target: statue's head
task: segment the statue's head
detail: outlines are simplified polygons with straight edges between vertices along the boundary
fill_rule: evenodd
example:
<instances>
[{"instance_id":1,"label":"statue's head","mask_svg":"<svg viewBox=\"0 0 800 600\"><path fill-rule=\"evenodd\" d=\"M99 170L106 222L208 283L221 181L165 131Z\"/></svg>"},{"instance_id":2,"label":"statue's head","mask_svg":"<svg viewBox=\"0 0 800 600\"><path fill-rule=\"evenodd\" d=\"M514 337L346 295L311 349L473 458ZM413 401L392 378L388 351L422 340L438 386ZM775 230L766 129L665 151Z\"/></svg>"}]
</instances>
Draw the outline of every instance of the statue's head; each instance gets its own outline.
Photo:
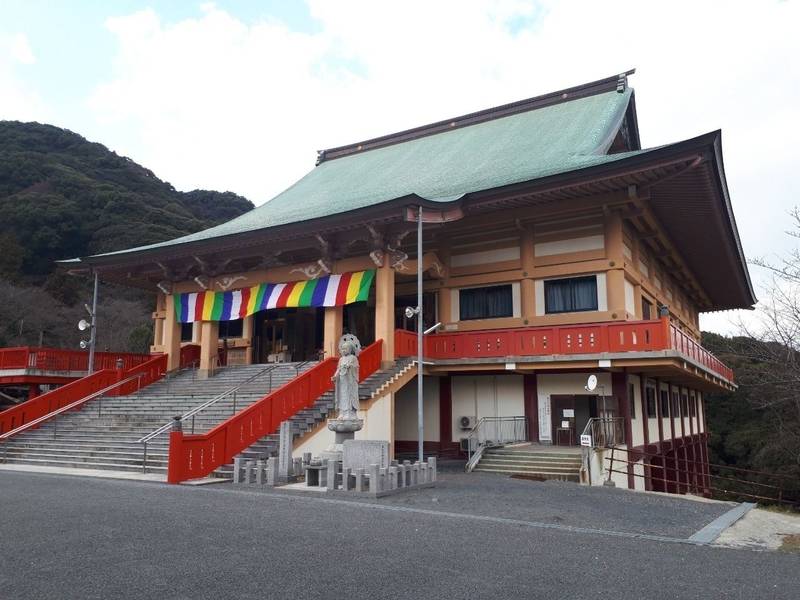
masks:
<instances>
[{"instance_id":1,"label":"statue's head","mask_svg":"<svg viewBox=\"0 0 800 600\"><path fill-rule=\"evenodd\" d=\"M340 352L342 356L355 355L356 353L356 348L354 343L349 341L343 341L340 347Z\"/></svg>"},{"instance_id":2,"label":"statue's head","mask_svg":"<svg viewBox=\"0 0 800 600\"><path fill-rule=\"evenodd\" d=\"M338 346L340 354L343 356L347 356L351 355L358 356L361 350L361 346L359 340L355 335L347 333L340 338Z\"/></svg>"}]
</instances>

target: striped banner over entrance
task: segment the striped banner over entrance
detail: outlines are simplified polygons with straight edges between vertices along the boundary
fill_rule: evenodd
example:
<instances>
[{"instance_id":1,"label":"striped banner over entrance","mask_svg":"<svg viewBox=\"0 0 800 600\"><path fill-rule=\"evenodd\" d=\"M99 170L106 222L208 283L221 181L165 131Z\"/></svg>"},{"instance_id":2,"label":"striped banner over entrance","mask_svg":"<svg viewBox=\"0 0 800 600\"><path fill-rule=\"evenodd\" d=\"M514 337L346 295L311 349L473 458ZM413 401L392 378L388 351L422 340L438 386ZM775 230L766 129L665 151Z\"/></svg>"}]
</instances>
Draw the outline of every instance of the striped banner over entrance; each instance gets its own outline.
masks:
<instances>
[{"instance_id":1,"label":"striped banner over entrance","mask_svg":"<svg viewBox=\"0 0 800 600\"><path fill-rule=\"evenodd\" d=\"M357 272L330 275L316 279L288 283L272 284L267 283L247 288L222 292L207 291L174 295L176 317L179 323L189 323L197 321L226 321L239 319L266 309L298 307L325 307L338 306L367 300L375 273L374 269Z\"/></svg>"}]
</instances>

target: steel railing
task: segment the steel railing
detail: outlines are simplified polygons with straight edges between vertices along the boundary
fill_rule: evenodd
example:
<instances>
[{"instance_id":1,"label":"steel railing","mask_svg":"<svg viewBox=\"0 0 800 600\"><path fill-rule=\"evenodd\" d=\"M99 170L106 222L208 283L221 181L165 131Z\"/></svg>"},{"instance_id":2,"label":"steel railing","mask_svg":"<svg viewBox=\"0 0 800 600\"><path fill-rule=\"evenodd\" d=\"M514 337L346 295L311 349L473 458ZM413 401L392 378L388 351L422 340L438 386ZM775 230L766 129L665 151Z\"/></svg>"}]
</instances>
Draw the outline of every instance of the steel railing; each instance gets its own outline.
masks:
<instances>
[{"instance_id":1,"label":"steel railing","mask_svg":"<svg viewBox=\"0 0 800 600\"><path fill-rule=\"evenodd\" d=\"M283 366L287 366L287 363L275 363L264 368L244 381L239 383L204 403L193 408L179 417L171 420L138 440L137 443L143 444L143 458L142 465L143 473L146 473L147 463L147 444L154 438L172 429L176 421L183 422L191 419L190 433L195 434L195 419L196 415L230 396L232 397L232 415L236 413L237 405L237 392L243 387L265 375L269 375L268 394L273 391L273 377L274 371ZM295 378L299 375L301 369L312 361L304 361L293 365L295 370Z\"/></svg>"},{"instance_id":2,"label":"steel railing","mask_svg":"<svg viewBox=\"0 0 800 600\"><path fill-rule=\"evenodd\" d=\"M511 416L507 417L482 417L466 437L468 459L464 469L470 473L477 464L486 448L502 446L508 444L528 441L528 419L524 416Z\"/></svg>"},{"instance_id":3,"label":"steel railing","mask_svg":"<svg viewBox=\"0 0 800 600\"><path fill-rule=\"evenodd\" d=\"M591 417L587 423L581 435L581 445L582 467L586 472L591 486L591 464L590 455L593 450L602 449L611 449L613 454L614 449L621 445L626 444L625 431L625 419L621 417ZM583 443L588 435L588 445Z\"/></svg>"}]
</instances>

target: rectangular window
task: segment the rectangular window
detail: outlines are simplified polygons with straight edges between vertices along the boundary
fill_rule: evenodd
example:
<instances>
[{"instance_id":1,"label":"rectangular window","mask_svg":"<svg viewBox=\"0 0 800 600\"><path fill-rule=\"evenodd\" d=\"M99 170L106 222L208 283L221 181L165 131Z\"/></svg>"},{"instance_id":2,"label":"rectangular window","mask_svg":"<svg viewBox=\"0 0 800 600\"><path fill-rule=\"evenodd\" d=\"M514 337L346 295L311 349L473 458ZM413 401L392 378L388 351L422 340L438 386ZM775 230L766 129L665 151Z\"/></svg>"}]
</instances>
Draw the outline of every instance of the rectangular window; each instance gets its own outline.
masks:
<instances>
[{"instance_id":1,"label":"rectangular window","mask_svg":"<svg viewBox=\"0 0 800 600\"><path fill-rule=\"evenodd\" d=\"M671 414L673 418L678 417L679 413L679 396L678 392L674 391L672 393L671 410Z\"/></svg>"},{"instance_id":2,"label":"rectangular window","mask_svg":"<svg viewBox=\"0 0 800 600\"><path fill-rule=\"evenodd\" d=\"M681 404L682 416L687 418L688 414L688 396L682 393L681 398Z\"/></svg>"},{"instance_id":3,"label":"rectangular window","mask_svg":"<svg viewBox=\"0 0 800 600\"><path fill-rule=\"evenodd\" d=\"M243 333L243 319L235 319L237 320L225 321L219 321L219 339L234 338L241 338Z\"/></svg>"},{"instance_id":4,"label":"rectangular window","mask_svg":"<svg viewBox=\"0 0 800 600\"><path fill-rule=\"evenodd\" d=\"M642 320L652 320L652 303L647 300L643 296L642 301Z\"/></svg>"},{"instance_id":5,"label":"rectangular window","mask_svg":"<svg viewBox=\"0 0 800 600\"><path fill-rule=\"evenodd\" d=\"M550 314L589 311L598 311L597 276L593 276L544 281L545 313Z\"/></svg>"},{"instance_id":6,"label":"rectangular window","mask_svg":"<svg viewBox=\"0 0 800 600\"><path fill-rule=\"evenodd\" d=\"M182 323L181 326L181 339L180 337L181 342L191 342L193 339L193 323Z\"/></svg>"},{"instance_id":7,"label":"rectangular window","mask_svg":"<svg viewBox=\"0 0 800 600\"><path fill-rule=\"evenodd\" d=\"M509 317L513 317L513 302L512 285L508 285L463 289L459 290L459 320L467 320Z\"/></svg>"},{"instance_id":8,"label":"rectangular window","mask_svg":"<svg viewBox=\"0 0 800 600\"><path fill-rule=\"evenodd\" d=\"M696 399L694 395L692 395L690 399L689 410L691 418L696 416Z\"/></svg>"},{"instance_id":9,"label":"rectangular window","mask_svg":"<svg viewBox=\"0 0 800 600\"><path fill-rule=\"evenodd\" d=\"M660 390L661 414L663 418L668 418L670 413L669 400L669 392L666 390Z\"/></svg>"},{"instance_id":10,"label":"rectangular window","mask_svg":"<svg viewBox=\"0 0 800 600\"><path fill-rule=\"evenodd\" d=\"M657 418L657 413L655 388L650 387L646 387L646 402L647 406L646 409L648 418Z\"/></svg>"},{"instance_id":11,"label":"rectangular window","mask_svg":"<svg viewBox=\"0 0 800 600\"><path fill-rule=\"evenodd\" d=\"M629 384L628 395L629 402L630 406L630 418L635 420L636 416L636 408L635 393L634 384Z\"/></svg>"}]
</instances>

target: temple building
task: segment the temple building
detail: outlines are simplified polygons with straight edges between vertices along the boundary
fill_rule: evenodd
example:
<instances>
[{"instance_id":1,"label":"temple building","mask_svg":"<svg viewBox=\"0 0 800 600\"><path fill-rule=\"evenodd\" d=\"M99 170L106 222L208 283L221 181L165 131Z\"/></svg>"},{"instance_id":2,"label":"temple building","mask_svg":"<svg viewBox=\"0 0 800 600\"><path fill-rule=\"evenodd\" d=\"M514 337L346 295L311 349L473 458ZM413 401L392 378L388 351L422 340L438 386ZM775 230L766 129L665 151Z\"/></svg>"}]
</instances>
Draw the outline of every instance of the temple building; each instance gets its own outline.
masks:
<instances>
[{"instance_id":1,"label":"temple building","mask_svg":"<svg viewBox=\"0 0 800 600\"><path fill-rule=\"evenodd\" d=\"M213 381L216 371L241 365L295 363L318 368L337 355L337 342L343 333L354 333L363 344L362 377L374 383L362 395L361 412L366 424L356 437L388 440L395 457L414 453L417 447L416 318L405 310L417 305L417 268L424 269L422 317L429 334L424 337L424 452L442 456L474 456L477 445L487 450L475 459L475 468L514 473L517 448L577 454L582 441L596 451L583 476L595 484L610 476L619 486L671 491L703 488L708 474L706 394L735 388L733 372L700 345L700 313L752 307L755 301L728 193L719 130L655 148L641 148L634 92L624 74L318 153L316 166L292 186L254 210L222 225L169 241L65 262L73 273L97 272L101 280L155 292L153 354L164 354L168 371L181 367L182 347L199 346L199 375ZM269 396L206 433L190 435L170 444L170 463L186 459L181 478L201 476L199 455L214 469L274 430L277 397ZM326 447L332 434L319 418L294 442L297 453ZM307 408L324 389L281 405L281 420ZM423 220L422 256L417 253L417 219ZM263 419L270 401L271 424L243 419ZM501 442L516 442L505 453L496 451ZM241 443L230 442L234 424Z\"/></svg>"}]
</instances>

